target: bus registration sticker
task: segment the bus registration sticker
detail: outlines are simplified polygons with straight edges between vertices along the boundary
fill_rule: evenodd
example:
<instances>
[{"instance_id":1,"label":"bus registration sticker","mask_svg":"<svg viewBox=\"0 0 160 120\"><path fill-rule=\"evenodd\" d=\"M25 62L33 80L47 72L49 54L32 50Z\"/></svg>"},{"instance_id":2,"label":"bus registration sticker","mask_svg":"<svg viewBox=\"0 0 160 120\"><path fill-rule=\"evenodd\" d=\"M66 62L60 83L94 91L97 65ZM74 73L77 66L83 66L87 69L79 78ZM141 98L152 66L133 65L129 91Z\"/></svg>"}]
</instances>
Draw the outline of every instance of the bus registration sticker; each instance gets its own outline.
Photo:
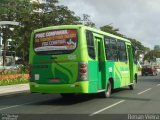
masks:
<instances>
[{"instance_id":1,"label":"bus registration sticker","mask_svg":"<svg viewBox=\"0 0 160 120\"><path fill-rule=\"evenodd\" d=\"M109 70L110 74L112 71L112 67L110 67Z\"/></svg>"},{"instance_id":2,"label":"bus registration sticker","mask_svg":"<svg viewBox=\"0 0 160 120\"><path fill-rule=\"evenodd\" d=\"M39 80L39 74L35 74L35 80Z\"/></svg>"}]
</instances>

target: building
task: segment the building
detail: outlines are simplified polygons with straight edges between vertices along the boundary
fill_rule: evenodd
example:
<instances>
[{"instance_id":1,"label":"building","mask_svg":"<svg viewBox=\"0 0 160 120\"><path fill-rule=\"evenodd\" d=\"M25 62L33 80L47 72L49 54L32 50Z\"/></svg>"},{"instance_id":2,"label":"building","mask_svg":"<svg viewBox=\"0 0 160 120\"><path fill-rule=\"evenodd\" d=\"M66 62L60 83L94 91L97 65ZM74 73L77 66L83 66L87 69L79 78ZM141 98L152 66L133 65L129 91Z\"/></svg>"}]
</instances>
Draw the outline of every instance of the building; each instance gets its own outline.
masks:
<instances>
[{"instance_id":1,"label":"building","mask_svg":"<svg viewBox=\"0 0 160 120\"><path fill-rule=\"evenodd\" d=\"M155 45L154 48L154 50L156 50L160 51L160 45Z\"/></svg>"}]
</instances>

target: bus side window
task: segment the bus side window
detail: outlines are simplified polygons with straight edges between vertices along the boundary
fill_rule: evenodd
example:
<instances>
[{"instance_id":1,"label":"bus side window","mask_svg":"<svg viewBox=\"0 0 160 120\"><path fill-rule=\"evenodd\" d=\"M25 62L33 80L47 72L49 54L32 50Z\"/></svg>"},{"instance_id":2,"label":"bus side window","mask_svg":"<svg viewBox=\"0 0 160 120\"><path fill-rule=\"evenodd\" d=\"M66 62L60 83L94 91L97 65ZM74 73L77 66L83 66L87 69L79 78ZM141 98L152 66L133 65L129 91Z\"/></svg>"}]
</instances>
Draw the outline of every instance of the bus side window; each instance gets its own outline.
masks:
<instances>
[{"instance_id":1,"label":"bus side window","mask_svg":"<svg viewBox=\"0 0 160 120\"><path fill-rule=\"evenodd\" d=\"M114 58L111 60L117 61L118 59L117 48L117 44L116 39L112 38L111 37L110 42L111 50L110 48L111 56Z\"/></svg>"},{"instance_id":2,"label":"bus side window","mask_svg":"<svg viewBox=\"0 0 160 120\"><path fill-rule=\"evenodd\" d=\"M109 60L111 55L109 51L110 49L110 44L109 46L110 42L109 44L110 41L108 37L105 37L104 41L105 43L105 49L106 59L108 59Z\"/></svg>"},{"instance_id":3,"label":"bus side window","mask_svg":"<svg viewBox=\"0 0 160 120\"><path fill-rule=\"evenodd\" d=\"M119 56L118 54L119 58L119 61L127 61L127 57L126 48L125 42L120 41L116 42L118 43L118 50Z\"/></svg>"},{"instance_id":4,"label":"bus side window","mask_svg":"<svg viewBox=\"0 0 160 120\"><path fill-rule=\"evenodd\" d=\"M115 39L107 37L105 37L105 47L106 59L108 60L117 61L117 57L118 59L117 54L117 43Z\"/></svg>"},{"instance_id":5,"label":"bus side window","mask_svg":"<svg viewBox=\"0 0 160 120\"><path fill-rule=\"evenodd\" d=\"M137 57L136 52L136 48L135 48L132 46L133 55L134 63L137 64Z\"/></svg>"},{"instance_id":6,"label":"bus side window","mask_svg":"<svg viewBox=\"0 0 160 120\"><path fill-rule=\"evenodd\" d=\"M88 54L92 59L95 59L95 55L94 42L93 33L90 31L86 31L86 38L87 42Z\"/></svg>"}]
</instances>

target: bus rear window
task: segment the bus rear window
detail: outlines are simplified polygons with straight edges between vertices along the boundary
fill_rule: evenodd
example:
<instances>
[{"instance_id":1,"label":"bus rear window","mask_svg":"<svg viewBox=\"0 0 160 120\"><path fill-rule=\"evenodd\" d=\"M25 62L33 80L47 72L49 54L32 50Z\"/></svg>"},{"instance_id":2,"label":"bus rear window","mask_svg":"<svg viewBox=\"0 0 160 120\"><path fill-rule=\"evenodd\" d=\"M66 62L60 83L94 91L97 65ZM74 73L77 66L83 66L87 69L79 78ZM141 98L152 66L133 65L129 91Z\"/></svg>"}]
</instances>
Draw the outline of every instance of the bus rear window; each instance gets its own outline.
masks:
<instances>
[{"instance_id":1,"label":"bus rear window","mask_svg":"<svg viewBox=\"0 0 160 120\"><path fill-rule=\"evenodd\" d=\"M34 51L39 54L68 54L72 52L76 49L78 43L77 30L55 30L51 31L47 31L38 33L35 34L34 39Z\"/></svg>"}]
</instances>

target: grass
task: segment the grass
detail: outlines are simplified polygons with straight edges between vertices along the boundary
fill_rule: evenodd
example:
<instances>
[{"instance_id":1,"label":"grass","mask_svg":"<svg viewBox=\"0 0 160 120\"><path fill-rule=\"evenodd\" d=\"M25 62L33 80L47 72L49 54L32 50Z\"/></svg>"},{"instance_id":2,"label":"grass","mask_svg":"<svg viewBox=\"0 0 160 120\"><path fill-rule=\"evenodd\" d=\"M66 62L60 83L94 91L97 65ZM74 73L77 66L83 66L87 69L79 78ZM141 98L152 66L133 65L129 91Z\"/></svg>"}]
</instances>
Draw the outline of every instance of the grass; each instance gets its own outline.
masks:
<instances>
[{"instance_id":1,"label":"grass","mask_svg":"<svg viewBox=\"0 0 160 120\"><path fill-rule=\"evenodd\" d=\"M4 86L9 85L19 84L28 83L29 82L28 78L24 77L25 76L21 76L16 78L10 79L0 80L0 86Z\"/></svg>"}]
</instances>

